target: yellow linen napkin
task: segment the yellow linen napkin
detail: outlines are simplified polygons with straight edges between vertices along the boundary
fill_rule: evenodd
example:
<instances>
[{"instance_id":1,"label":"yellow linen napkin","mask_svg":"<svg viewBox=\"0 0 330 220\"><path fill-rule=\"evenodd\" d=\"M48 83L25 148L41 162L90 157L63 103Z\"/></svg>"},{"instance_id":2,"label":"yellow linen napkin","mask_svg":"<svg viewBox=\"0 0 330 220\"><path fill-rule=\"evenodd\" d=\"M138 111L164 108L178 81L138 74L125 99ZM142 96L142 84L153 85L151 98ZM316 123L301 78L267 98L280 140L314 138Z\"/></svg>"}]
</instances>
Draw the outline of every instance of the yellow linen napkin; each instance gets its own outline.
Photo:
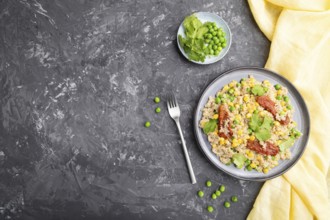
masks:
<instances>
[{"instance_id":1,"label":"yellow linen napkin","mask_svg":"<svg viewBox=\"0 0 330 220\"><path fill-rule=\"evenodd\" d=\"M281 220L290 219L330 219L329 185L330 179L329 169L330 161L330 0L248 0L253 15L262 32L272 41L269 56L265 67L281 74L290 80L302 94L310 111L311 123L311 132L309 141L305 152L300 160L292 169L282 176L266 182L262 188L247 219L256 220L277 219Z\"/></svg>"}]
</instances>

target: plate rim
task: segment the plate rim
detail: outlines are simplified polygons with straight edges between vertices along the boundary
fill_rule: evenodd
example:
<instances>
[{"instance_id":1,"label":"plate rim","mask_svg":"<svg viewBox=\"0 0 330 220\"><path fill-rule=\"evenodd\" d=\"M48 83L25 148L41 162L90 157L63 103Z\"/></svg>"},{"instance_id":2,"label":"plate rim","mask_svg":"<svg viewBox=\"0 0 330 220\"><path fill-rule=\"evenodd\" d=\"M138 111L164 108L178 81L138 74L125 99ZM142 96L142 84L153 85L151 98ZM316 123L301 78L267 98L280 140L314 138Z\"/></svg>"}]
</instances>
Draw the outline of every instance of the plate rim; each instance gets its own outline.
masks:
<instances>
[{"instance_id":1,"label":"plate rim","mask_svg":"<svg viewBox=\"0 0 330 220\"><path fill-rule=\"evenodd\" d=\"M218 62L224 58L226 56L230 49L232 42L232 33L230 28L226 21L223 18L216 14L212 12L204 11L196 11L186 16L185 18L194 14L203 13L211 14L217 16L225 25L228 28L229 42L227 46L228 49L226 50L221 58L212 62L207 63L198 61L190 60L187 55L184 51L179 42L179 32L181 25L183 28L183 26L184 18L178 27L176 37L177 45L182 55L189 61L196 64L205 65L213 64ZM220 57L220 54L219 55Z\"/></svg>"},{"instance_id":2,"label":"plate rim","mask_svg":"<svg viewBox=\"0 0 330 220\"><path fill-rule=\"evenodd\" d=\"M302 96L295 86L287 79L283 76L273 71L266 68L254 66L240 66L242 67L237 67L226 71L222 73L209 83L205 88L200 96L194 111L194 118L193 123L194 131L194 135L200 149L209 162L218 169L231 176L238 179L247 181L262 182L275 178L282 175L287 172L300 160L306 149L309 139L311 126L310 121L310 115L309 110ZM300 153L296 159L284 169L280 172L268 177L263 177L255 179L256 178L251 178L238 176L232 173L227 171L221 167L217 165L207 156L202 147L199 139L197 134L197 130L199 129L197 118L198 114L198 107L201 103L201 99L209 88L217 81L221 78L231 73L240 70L258 70L265 71L278 77L282 80L290 84L294 90L297 95L297 98L303 100L300 103L306 111L307 116L306 121L307 119L307 131L304 135L308 138L306 138L306 142L302 144Z\"/></svg>"}]
</instances>

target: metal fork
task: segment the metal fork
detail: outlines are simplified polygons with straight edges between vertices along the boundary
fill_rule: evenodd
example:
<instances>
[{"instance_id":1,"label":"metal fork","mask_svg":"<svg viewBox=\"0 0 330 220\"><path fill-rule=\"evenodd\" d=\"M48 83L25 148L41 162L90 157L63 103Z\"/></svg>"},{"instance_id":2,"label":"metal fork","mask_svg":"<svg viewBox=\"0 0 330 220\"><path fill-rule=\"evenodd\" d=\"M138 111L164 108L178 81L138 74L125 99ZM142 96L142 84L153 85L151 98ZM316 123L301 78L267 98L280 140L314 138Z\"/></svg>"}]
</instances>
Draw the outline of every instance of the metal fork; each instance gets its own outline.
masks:
<instances>
[{"instance_id":1,"label":"metal fork","mask_svg":"<svg viewBox=\"0 0 330 220\"><path fill-rule=\"evenodd\" d=\"M195 174L194 173L191 163L186 145L181 128L179 120L180 114L180 109L177 101L173 93L169 94L171 95L168 95L167 105L169 113L171 117L175 122L179 131L180 137L181 137L182 145L184 153L185 158L190 176L192 184L195 184L196 182Z\"/></svg>"}]
</instances>

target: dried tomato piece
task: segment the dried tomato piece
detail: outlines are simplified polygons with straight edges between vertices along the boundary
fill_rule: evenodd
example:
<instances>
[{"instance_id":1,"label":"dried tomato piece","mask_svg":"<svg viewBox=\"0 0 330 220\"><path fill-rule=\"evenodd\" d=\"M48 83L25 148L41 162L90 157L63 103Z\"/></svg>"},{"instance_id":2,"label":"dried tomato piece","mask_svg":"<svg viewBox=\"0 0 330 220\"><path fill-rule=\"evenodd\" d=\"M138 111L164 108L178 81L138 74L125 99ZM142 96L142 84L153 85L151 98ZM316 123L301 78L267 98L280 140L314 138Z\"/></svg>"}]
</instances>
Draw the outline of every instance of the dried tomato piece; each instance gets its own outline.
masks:
<instances>
[{"instance_id":1,"label":"dried tomato piece","mask_svg":"<svg viewBox=\"0 0 330 220\"><path fill-rule=\"evenodd\" d=\"M285 119L280 121L279 121L281 125L288 125L290 121L288 114Z\"/></svg>"},{"instance_id":2,"label":"dried tomato piece","mask_svg":"<svg viewBox=\"0 0 330 220\"><path fill-rule=\"evenodd\" d=\"M269 142L266 142L266 146L264 149L263 147L259 142L258 140L254 140L254 141L249 140L247 143L247 148L249 148L251 150L256 151L256 152L264 155L268 155L275 156L279 151L279 147Z\"/></svg>"},{"instance_id":3,"label":"dried tomato piece","mask_svg":"<svg viewBox=\"0 0 330 220\"><path fill-rule=\"evenodd\" d=\"M276 115L275 102L272 101L268 96L264 95L262 96L260 96L256 98L256 100L260 106L262 106L265 110L269 111L275 118Z\"/></svg>"},{"instance_id":4,"label":"dried tomato piece","mask_svg":"<svg viewBox=\"0 0 330 220\"><path fill-rule=\"evenodd\" d=\"M224 105L220 105L218 111L219 119L218 117L219 125L219 130L225 126L225 119L226 121L229 117L229 115ZM226 138L231 138L233 136L233 132L231 128L231 123L229 122L227 127L228 131L227 135L225 132L219 132L219 136L228 139Z\"/></svg>"}]
</instances>

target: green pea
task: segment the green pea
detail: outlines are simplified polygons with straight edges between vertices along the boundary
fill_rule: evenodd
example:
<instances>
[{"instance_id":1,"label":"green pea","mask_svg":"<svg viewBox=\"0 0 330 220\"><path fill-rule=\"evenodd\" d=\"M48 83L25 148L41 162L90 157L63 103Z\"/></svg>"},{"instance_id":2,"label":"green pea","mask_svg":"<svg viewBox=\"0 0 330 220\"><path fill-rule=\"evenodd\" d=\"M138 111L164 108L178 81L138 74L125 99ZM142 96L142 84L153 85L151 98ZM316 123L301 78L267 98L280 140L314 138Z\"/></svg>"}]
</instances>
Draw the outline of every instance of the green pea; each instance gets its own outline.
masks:
<instances>
[{"instance_id":1,"label":"green pea","mask_svg":"<svg viewBox=\"0 0 330 220\"><path fill-rule=\"evenodd\" d=\"M215 25L213 29L215 30L213 31L218 31L218 29Z\"/></svg>"},{"instance_id":2,"label":"green pea","mask_svg":"<svg viewBox=\"0 0 330 220\"><path fill-rule=\"evenodd\" d=\"M283 116L286 114L283 110L281 113L280 111L280 115Z\"/></svg>"},{"instance_id":3,"label":"green pea","mask_svg":"<svg viewBox=\"0 0 330 220\"><path fill-rule=\"evenodd\" d=\"M224 37L220 37L219 39L221 43L224 43L225 42L225 38Z\"/></svg>"},{"instance_id":4,"label":"green pea","mask_svg":"<svg viewBox=\"0 0 330 220\"><path fill-rule=\"evenodd\" d=\"M211 40L212 36L212 34L208 34L207 37L207 38Z\"/></svg>"},{"instance_id":5,"label":"green pea","mask_svg":"<svg viewBox=\"0 0 330 220\"><path fill-rule=\"evenodd\" d=\"M241 83L237 83L236 86L237 87L241 87Z\"/></svg>"},{"instance_id":6,"label":"green pea","mask_svg":"<svg viewBox=\"0 0 330 220\"><path fill-rule=\"evenodd\" d=\"M251 164L251 162L248 158L245 162L246 167L247 166Z\"/></svg>"},{"instance_id":7,"label":"green pea","mask_svg":"<svg viewBox=\"0 0 330 220\"><path fill-rule=\"evenodd\" d=\"M211 206L207 206L207 208L208 212L212 213L214 210L215 209Z\"/></svg>"},{"instance_id":8,"label":"green pea","mask_svg":"<svg viewBox=\"0 0 330 220\"><path fill-rule=\"evenodd\" d=\"M218 47L215 45L213 45L213 49L216 50L217 50Z\"/></svg>"},{"instance_id":9,"label":"green pea","mask_svg":"<svg viewBox=\"0 0 330 220\"><path fill-rule=\"evenodd\" d=\"M238 124L238 121L236 119L232 122L236 125Z\"/></svg>"},{"instance_id":10,"label":"green pea","mask_svg":"<svg viewBox=\"0 0 330 220\"><path fill-rule=\"evenodd\" d=\"M219 189L221 191L219 192L224 192L225 190L225 186L223 185L221 185Z\"/></svg>"},{"instance_id":11,"label":"green pea","mask_svg":"<svg viewBox=\"0 0 330 220\"><path fill-rule=\"evenodd\" d=\"M275 156L271 156L272 160L275 160L277 158Z\"/></svg>"},{"instance_id":12,"label":"green pea","mask_svg":"<svg viewBox=\"0 0 330 220\"><path fill-rule=\"evenodd\" d=\"M281 89L281 85L277 84L274 86L276 90L277 90Z\"/></svg>"},{"instance_id":13,"label":"green pea","mask_svg":"<svg viewBox=\"0 0 330 220\"><path fill-rule=\"evenodd\" d=\"M221 99L218 97L215 98L215 103L218 104L221 102Z\"/></svg>"},{"instance_id":14,"label":"green pea","mask_svg":"<svg viewBox=\"0 0 330 220\"><path fill-rule=\"evenodd\" d=\"M283 96L283 100L286 102L290 101L289 100L289 97L287 96Z\"/></svg>"},{"instance_id":15,"label":"green pea","mask_svg":"<svg viewBox=\"0 0 330 220\"><path fill-rule=\"evenodd\" d=\"M224 204L224 207L229 208L230 206L230 202L226 201Z\"/></svg>"},{"instance_id":16,"label":"green pea","mask_svg":"<svg viewBox=\"0 0 330 220\"><path fill-rule=\"evenodd\" d=\"M217 35L217 32L213 31L215 30L213 28L212 35L215 36Z\"/></svg>"},{"instance_id":17,"label":"green pea","mask_svg":"<svg viewBox=\"0 0 330 220\"><path fill-rule=\"evenodd\" d=\"M264 91L267 92L268 90L268 88L267 87L263 87Z\"/></svg>"},{"instance_id":18,"label":"green pea","mask_svg":"<svg viewBox=\"0 0 330 220\"><path fill-rule=\"evenodd\" d=\"M209 179L207 182L206 180L206 185L207 187L211 187L212 185L212 183Z\"/></svg>"},{"instance_id":19,"label":"green pea","mask_svg":"<svg viewBox=\"0 0 330 220\"><path fill-rule=\"evenodd\" d=\"M282 96L279 95L277 96L276 97L277 100L282 100Z\"/></svg>"},{"instance_id":20,"label":"green pea","mask_svg":"<svg viewBox=\"0 0 330 220\"><path fill-rule=\"evenodd\" d=\"M160 99L157 95L154 99L155 104L156 103L159 103L160 101Z\"/></svg>"},{"instance_id":21,"label":"green pea","mask_svg":"<svg viewBox=\"0 0 330 220\"><path fill-rule=\"evenodd\" d=\"M222 47L225 48L226 47L226 43L224 43L226 42L222 43Z\"/></svg>"},{"instance_id":22,"label":"green pea","mask_svg":"<svg viewBox=\"0 0 330 220\"><path fill-rule=\"evenodd\" d=\"M210 51L210 55L214 55L214 50L212 48Z\"/></svg>"},{"instance_id":23,"label":"green pea","mask_svg":"<svg viewBox=\"0 0 330 220\"><path fill-rule=\"evenodd\" d=\"M250 93L251 89L250 88L246 88L246 92L249 93Z\"/></svg>"},{"instance_id":24,"label":"green pea","mask_svg":"<svg viewBox=\"0 0 330 220\"><path fill-rule=\"evenodd\" d=\"M232 88L230 89L229 89L228 93L231 94L235 93L234 92L234 89Z\"/></svg>"},{"instance_id":25,"label":"green pea","mask_svg":"<svg viewBox=\"0 0 330 220\"><path fill-rule=\"evenodd\" d=\"M251 135L252 133L252 129L248 128L248 134Z\"/></svg>"},{"instance_id":26,"label":"green pea","mask_svg":"<svg viewBox=\"0 0 330 220\"><path fill-rule=\"evenodd\" d=\"M237 202L238 200L237 196L232 196L231 199L232 202Z\"/></svg>"},{"instance_id":27,"label":"green pea","mask_svg":"<svg viewBox=\"0 0 330 220\"><path fill-rule=\"evenodd\" d=\"M145 122L145 127L148 127L146 128L150 127L151 124L150 121L146 121L148 122Z\"/></svg>"},{"instance_id":28,"label":"green pea","mask_svg":"<svg viewBox=\"0 0 330 220\"><path fill-rule=\"evenodd\" d=\"M229 99L231 102L234 101L235 97L234 96L230 96Z\"/></svg>"},{"instance_id":29,"label":"green pea","mask_svg":"<svg viewBox=\"0 0 330 220\"><path fill-rule=\"evenodd\" d=\"M206 39L205 41L206 43L210 43L210 39Z\"/></svg>"},{"instance_id":30,"label":"green pea","mask_svg":"<svg viewBox=\"0 0 330 220\"><path fill-rule=\"evenodd\" d=\"M232 113L235 109L233 106L230 106L229 109Z\"/></svg>"},{"instance_id":31,"label":"green pea","mask_svg":"<svg viewBox=\"0 0 330 220\"><path fill-rule=\"evenodd\" d=\"M291 107L293 106L289 105L288 104L287 109L291 110L293 108Z\"/></svg>"},{"instance_id":32,"label":"green pea","mask_svg":"<svg viewBox=\"0 0 330 220\"><path fill-rule=\"evenodd\" d=\"M159 107L158 106L155 110L156 113L160 113L161 112L161 108Z\"/></svg>"},{"instance_id":33,"label":"green pea","mask_svg":"<svg viewBox=\"0 0 330 220\"><path fill-rule=\"evenodd\" d=\"M217 197L215 193L213 193L211 197L211 198L215 200Z\"/></svg>"},{"instance_id":34,"label":"green pea","mask_svg":"<svg viewBox=\"0 0 330 220\"><path fill-rule=\"evenodd\" d=\"M217 44L221 43L220 42L218 38L217 38L213 40L215 41L214 42Z\"/></svg>"},{"instance_id":35,"label":"green pea","mask_svg":"<svg viewBox=\"0 0 330 220\"><path fill-rule=\"evenodd\" d=\"M247 170L250 171L253 169L250 165L248 167L247 165Z\"/></svg>"},{"instance_id":36,"label":"green pea","mask_svg":"<svg viewBox=\"0 0 330 220\"><path fill-rule=\"evenodd\" d=\"M199 189L198 193L197 193L200 198L204 197L204 192L200 190Z\"/></svg>"},{"instance_id":37,"label":"green pea","mask_svg":"<svg viewBox=\"0 0 330 220\"><path fill-rule=\"evenodd\" d=\"M221 194L222 193L218 190L216 190L215 193L218 198Z\"/></svg>"}]
</instances>

